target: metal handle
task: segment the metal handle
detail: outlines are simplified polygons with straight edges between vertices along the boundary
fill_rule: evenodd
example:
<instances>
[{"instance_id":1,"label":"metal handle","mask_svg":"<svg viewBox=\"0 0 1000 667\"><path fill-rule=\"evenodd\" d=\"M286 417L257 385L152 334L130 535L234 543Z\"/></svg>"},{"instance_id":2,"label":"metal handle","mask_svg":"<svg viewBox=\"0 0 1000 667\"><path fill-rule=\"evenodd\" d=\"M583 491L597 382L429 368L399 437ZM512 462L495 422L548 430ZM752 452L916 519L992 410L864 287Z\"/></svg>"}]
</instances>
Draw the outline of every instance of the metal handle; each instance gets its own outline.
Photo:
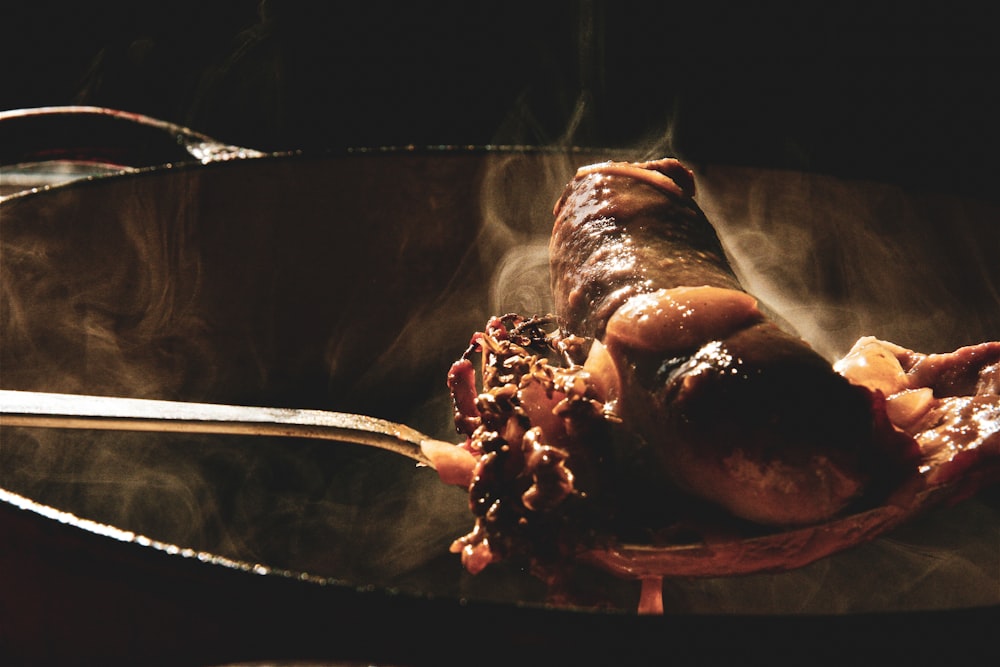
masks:
<instances>
[{"instance_id":1,"label":"metal handle","mask_svg":"<svg viewBox=\"0 0 1000 667\"><path fill-rule=\"evenodd\" d=\"M363 415L315 410L241 406L99 396L7 390L0 390L0 425L74 429L87 429L298 437L346 442L383 449L405 456L427 466L433 467L423 448L453 444L433 439L405 425Z\"/></svg>"},{"instance_id":2,"label":"metal handle","mask_svg":"<svg viewBox=\"0 0 1000 667\"><path fill-rule=\"evenodd\" d=\"M91 163L122 168L143 168L190 161L208 162L243 157L260 157L262 153L249 149L228 145L185 127L139 114L101 107L75 106L59 106L16 110L0 112L0 166L18 165L56 161Z\"/></svg>"}]
</instances>

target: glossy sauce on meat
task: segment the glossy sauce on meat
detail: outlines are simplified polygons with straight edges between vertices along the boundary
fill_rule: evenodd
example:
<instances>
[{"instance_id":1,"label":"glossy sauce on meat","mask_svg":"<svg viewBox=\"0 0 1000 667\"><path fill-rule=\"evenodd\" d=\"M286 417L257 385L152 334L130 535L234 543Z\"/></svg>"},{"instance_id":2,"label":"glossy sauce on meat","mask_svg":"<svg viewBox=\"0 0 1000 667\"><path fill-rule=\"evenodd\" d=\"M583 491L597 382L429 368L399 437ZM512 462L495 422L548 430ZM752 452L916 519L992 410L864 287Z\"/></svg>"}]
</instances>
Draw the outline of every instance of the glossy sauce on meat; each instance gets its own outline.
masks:
<instances>
[{"instance_id":1,"label":"glossy sauce on meat","mask_svg":"<svg viewBox=\"0 0 1000 667\"><path fill-rule=\"evenodd\" d=\"M689 171L674 159L635 164L611 163L582 168L559 201L550 247L552 282L557 312L570 332L598 339L588 363L627 431L654 454L664 478L684 491L722 507L737 517L772 525L795 525L823 521L855 504L867 502L914 468L916 444L891 427L879 396L844 379L805 342L768 321L737 281L714 230L694 201L694 181Z\"/></svg>"},{"instance_id":2,"label":"glossy sauce on meat","mask_svg":"<svg viewBox=\"0 0 1000 667\"><path fill-rule=\"evenodd\" d=\"M895 504L903 481L918 479L920 452L913 434L890 421L916 409L897 390L892 373L858 379L837 371L805 342L772 322L739 283L713 227L695 202L693 174L674 159L642 163L604 163L581 168L557 202L549 251L555 316L502 315L491 319L448 373L457 429L466 441L429 455L444 481L467 488L475 528L451 546L473 574L499 560L525 557L534 572L552 583L579 554L604 554L595 561L616 572L637 572L632 554L621 565L616 544L675 544L713 534L779 536L788 528L811 535L814 528L828 537L794 559L765 537L757 557L735 566L732 551L708 560L658 551L651 562L655 575L684 561L684 571L716 574L806 561L858 541L907 514L880 509L891 497Z\"/></svg>"}]
</instances>

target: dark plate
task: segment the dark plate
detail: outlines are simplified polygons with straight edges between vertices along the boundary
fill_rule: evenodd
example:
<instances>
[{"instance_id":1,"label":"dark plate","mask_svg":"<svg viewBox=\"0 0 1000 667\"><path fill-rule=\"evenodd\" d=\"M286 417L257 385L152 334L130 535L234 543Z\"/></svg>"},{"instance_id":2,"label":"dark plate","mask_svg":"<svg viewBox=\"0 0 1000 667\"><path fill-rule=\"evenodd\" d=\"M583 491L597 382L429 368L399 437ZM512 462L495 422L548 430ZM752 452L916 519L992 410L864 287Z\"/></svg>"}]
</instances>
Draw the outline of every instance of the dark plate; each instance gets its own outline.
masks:
<instances>
[{"instance_id":1,"label":"dark plate","mask_svg":"<svg viewBox=\"0 0 1000 667\"><path fill-rule=\"evenodd\" d=\"M639 584L592 572L585 603L567 609L550 606L540 582L514 567L496 566L472 578L447 546L471 526L462 492L441 485L432 472L383 451L283 439L75 432L7 428L0 443L3 543L0 649L14 656L67 661L214 662L274 658L355 659L407 664L557 658L587 661L613 651L623 662L716 656L734 646L765 654L787 635L830 644L820 661L854 653L845 636L899 649L912 632L946 626L949 638L970 643L1000 604L1000 501L990 492L908 523L883 539L786 574L666 582L664 618L636 617ZM491 313L548 310L546 246L553 203L576 166L616 156L621 152L442 148L264 156L143 168L17 195L0 203L3 388L353 411L403 422L441 439L453 439L444 373ZM833 357L866 333L930 352L1000 337L997 206L902 188L793 172L694 164L699 174L700 202L717 225L749 289L778 310L821 350Z\"/></svg>"}]
</instances>

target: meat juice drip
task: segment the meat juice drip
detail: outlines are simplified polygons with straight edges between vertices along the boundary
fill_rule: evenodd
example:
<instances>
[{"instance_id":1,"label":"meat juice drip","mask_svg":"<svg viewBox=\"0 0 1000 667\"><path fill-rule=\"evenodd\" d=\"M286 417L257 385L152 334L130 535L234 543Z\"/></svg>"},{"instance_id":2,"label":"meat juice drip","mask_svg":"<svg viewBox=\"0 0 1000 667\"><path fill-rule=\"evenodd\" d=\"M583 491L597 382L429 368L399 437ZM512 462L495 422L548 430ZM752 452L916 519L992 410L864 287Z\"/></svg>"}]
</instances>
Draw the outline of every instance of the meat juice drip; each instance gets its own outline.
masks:
<instances>
[{"instance_id":1,"label":"meat juice drip","mask_svg":"<svg viewBox=\"0 0 1000 667\"><path fill-rule=\"evenodd\" d=\"M945 351L997 338L1000 326L997 292L1000 276L988 250L999 246L991 221L1000 214L993 205L873 183L851 182L815 174L709 166L698 172L699 204L714 221L741 280L831 361L843 356L860 337L877 332L888 339L929 351ZM1000 599L997 558L1000 553L1000 514L994 489L986 488L975 498L931 513L897 528L888 536L782 575L749 575L738 583L719 580L669 583L664 590L667 605L709 612L717 603L737 613L768 613L783 606L803 612L901 610L933 606L995 605Z\"/></svg>"},{"instance_id":2,"label":"meat juice drip","mask_svg":"<svg viewBox=\"0 0 1000 667\"><path fill-rule=\"evenodd\" d=\"M731 610L752 613L826 612L955 606L979 602L994 603L991 592L997 590L996 563L998 537L981 527L1000 525L995 496L986 495L987 503L974 499L942 514L928 517L924 523L897 530L891 540L883 540L792 573L781 575L751 575L738 580L668 581L665 591L666 610L720 611ZM156 522L163 521L162 507L177 505L183 509L166 522L182 537L188 529L198 525L205 535L191 537L205 547L239 555L245 553L247 536L227 522L186 513L191 509L206 510L206 502L218 502L218 489L193 482L203 471L200 464L193 466L157 462L153 468L165 475L160 481L137 473L135 466L154 463L143 454L149 447L148 436L127 445L128 471L100 457L93 458L94 468L84 468L86 460L62 459L74 450L83 459L88 448L118 447L120 442L88 443L84 439L69 445L62 439L39 443L34 435L16 448L9 431L4 434L3 452L7 481L14 474L42 482L74 503L76 475L82 475L82 486L109 491L123 479L134 480L127 493L135 501L121 503L117 492L105 493L95 503L111 517L120 517L122 508L130 507L144 516L154 512ZM490 160L485 169L490 174L507 174L484 180L481 200L485 211L492 195L500 208L536 201L541 208L528 218L505 210L493 211L491 219L502 223L498 232L483 232L479 251L489 258L499 255L516 258L520 246L534 253L548 241L549 216L556 191L571 177L575 158L562 158L539 167L532 157L522 160L502 159L503 169L495 171ZM325 528L324 520L350 526L358 517L352 495L363 482L365 467L349 469L351 482L325 492L314 472L285 459L288 444L276 442L272 453L285 462L277 465L250 465L251 477L263 487L284 478L283 489L302 479L323 498L307 504L283 504L275 517L258 525L260 537L285 535L291 520L308 535L307 524L319 527L315 543L300 545L303 554L329 552L331 544L363 538L365 544L380 544L372 533L343 536L334 528ZM398 518L400 508L409 507L413 525L431 519L440 538L407 535L390 543L381 542L381 551L388 559L393 554L417 554L411 539L422 545L424 553L446 553L447 545L465 525L465 511L461 497L437 484L419 485L410 496L404 491L385 499L393 515ZM442 576L433 584L410 578L408 585L419 591L431 587L445 595L455 594L472 599L543 600L544 594L535 582L526 582L520 572L486 571L475 580L461 576L454 582L454 561L449 559L441 569L447 573L447 587ZM699 176L705 209L725 201L727 188L735 188L737 196L727 205L741 211L740 183L747 182L741 170L715 169ZM519 286L498 280L492 287L494 298L491 312L518 310L548 312L551 305L528 307ZM243 481L247 472L245 454L221 446L222 453L205 458L212 474ZM429 398L414 409L415 420L440 415L440 423L423 429L448 438L447 397L442 395L438 403ZM258 359L241 366L237 384L251 393L259 381L258 372L267 368L266 360ZM515 183L523 177L535 194L523 201L507 194L495 199L498 190L508 193L503 183ZM480 308L481 293L467 282L458 289L468 300L454 299L466 309ZM128 208L140 226L148 226L150 203L137 198ZM31 312L32 298L16 306L4 305L4 327L21 321L8 314ZM82 356L93 370L114 366L95 352L102 348L95 344ZM182 202L193 195L192 188L165 192L167 202ZM298 564L314 564L320 573L330 571L330 553ZM203 373L212 367L196 355L194 382L209 380ZM762 191L784 189L780 175L759 181ZM269 546L255 551L262 558L287 558L278 547ZM186 345L201 342L197 329L179 327ZM246 502L248 518L263 507L248 495L237 502ZM541 304L548 288L543 282L529 292ZM850 294L837 302L833 312L850 312ZM398 366L383 372L373 366L370 380L392 376ZM738 234L745 218L738 214L731 219L732 229ZM164 379L155 373L140 373L142 380L158 383ZM627 592L619 608L634 609L635 600ZM46 465L41 455L47 452L65 463ZM10 247L5 245L5 257L0 266L12 269ZM6 364L2 375L5 383L11 380L14 364ZM820 191L831 186L825 179L818 179L810 186ZM253 211L240 221L241 230L261 212ZM190 452L188 445L172 441L163 445ZM18 337L4 329L4 347ZM224 513L239 510L234 498L232 504L218 509ZM519 269L506 272L506 277L515 281L523 272ZM752 275L754 265L738 263L737 267ZM11 243L10 226L4 229L3 243ZM206 442L194 444L208 452L216 446ZM407 465L400 478L411 479L414 473ZM84 229L88 225L80 220L66 229ZM31 321L42 324L51 315L50 311ZM18 294L4 285L4 298ZM4 210L4 224L9 226L10 211ZM981 309L969 322L988 314ZM978 536L980 541L969 544L968 535ZM83 245L101 247L94 238ZM951 217L947 206L942 205L944 218ZM66 388L92 388L87 383ZM748 224L752 234L764 234ZM372 575L370 570L360 572L362 578ZM91 311L98 318L108 311ZM153 383L145 393L156 394ZM877 312L872 311L871 322L877 322ZM248 332L259 323L252 319ZM246 276L250 284L256 284L252 275ZM723 235L723 242L728 246L729 235ZM971 221L977 214L966 211ZM537 258L527 264L537 267ZM811 303L822 301L817 294ZM34 339L44 340L50 332ZM427 500L410 504L414 498ZM87 211L86 201L78 206ZM148 234L148 228L134 233ZM74 323L65 330L77 330ZM808 230L799 232L808 239ZM985 319L976 326L986 327ZM420 423L403 417L407 423ZM188 325L199 320L188 318ZM505 265L517 267L517 261ZM149 489L158 489L151 497Z\"/></svg>"},{"instance_id":3,"label":"meat juice drip","mask_svg":"<svg viewBox=\"0 0 1000 667\"><path fill-rule=\"evenodd\" d=\"M737 211L720 229L727 252L733 259L738 276L749 276L749 284L758 285L766 296L765 307L789 321L831 361L844 353L857 338L869 331L890 329L893 324L901 322L906 332L919 332L921 326L933 330L939 319L931 319L931 326L914 311L940 297L949 287L937 285L916 294L917 307L902 305L903 295L914 296L914 290L926 285L926 281L915 281L904 270L895 275L883 275L873 284L857 277L835 261L827 266L834 275L833 279L821 275L823 268L815 269L815 255L806 251L785 264L782 254L774 251L781 238L825 238L827 234L846 240L847 267L852 266L850 258L857 255L858 261L890 266L902 251L895 247L892 235L887 239L872 235L859 221L879 214L879 201L899 199L904 210L912 217L906 251L921 252L920 244L927 241L928 212L918 206L917 213L907 207L908 194L889 187L860 184L861 197L847 201L851 215L839 221L835 212L829 222L810 227L814 221L802 215L793 216L775 237L767 227L789 219L782 215L768 216L766 202L754 200L755 211L747 218L742 208L747 201L744 189L759 187L771 197L789 196L802 202L800 175L764 173L755 181L753 171L739 183L745 169L708 168L700 200L706 211ZM794 587L801 592L811 591L805 598L784 593L766 599L785 599L805 610L821 610L825 607L838 611L867 608L877 609L879 604L887 604L894 608L907 608L907 599L921 599L926 593L915 591L903 578L880 580L887 592L877 595L869 608L863 601L851 599L851 587L841 587L833 594L821 582L814 586L803 586L802 577L816 577L816 573L838 562L848 562L861 555L870 559L886 559L890 570L892 558L912 558L914 566L903 568L910 574L926 567L926 576L933 578L935 572L945 578L953 568L941 566L940 551L931 556L919 547L911 549L882 539L877 544L860 546L854 556L842 554L784 575L751 575L742 581L753 581L755 590L773 583L777 591L780 581L798 580ZM843 189L853 189L855 185L821 177L806 177L812 196L844 203ZM955 568L983 580L986 594L969 596L992 603L996 600L987 592L998 588L988 566L974 574L962 564L966 558L957 547L954 556ZM797 293L799 300L781 298L782 287L797 271L811 277ZM958 203L951 212L967 219L971 231L989 210L967 210L967 204ZM965 340L956 336L955 327L935 331L940 349L951 349ZM759 604L746 606L751 597L735 595L731 598L732 607L744 611L765 613L776 608ZM987 316L980 317L973 313L973 322L983 334L971 340L986 339L1000 327ZM670 594L671 587L680 582L671 582L667 587L667 602L702 606L696 600L701 593L690 591L691 599L685 603ZM988 303L995 303L995 290L988 282L985 288L976 290L975 297L985 294ZM692 587L704 592L714 589L715 583L700 582ZM972 514L991 510L973 503L966 508ZM755 252L755 242L766 242L770 251ZM949 219L948 206L938 201L939 213ZM866 288L882 295L876 306ZM716 583L720 587L739 586L723 580ZM932 340L925 330L916 340ZM924 566L918 564L929 556L934 562ZM884 317L882 326L876 326L880 312ZM995 276L985 275L987 280L996 283ZM997 542L987 535L986 544ZM852 232L853 224L860 224L860 229ZM828 574L820 574L820 580L829 579ZM978 530L970 530L969 535L981 534ZM494 287L494 293L503 291L503 287Z\"/></svg>"}]
</instances>

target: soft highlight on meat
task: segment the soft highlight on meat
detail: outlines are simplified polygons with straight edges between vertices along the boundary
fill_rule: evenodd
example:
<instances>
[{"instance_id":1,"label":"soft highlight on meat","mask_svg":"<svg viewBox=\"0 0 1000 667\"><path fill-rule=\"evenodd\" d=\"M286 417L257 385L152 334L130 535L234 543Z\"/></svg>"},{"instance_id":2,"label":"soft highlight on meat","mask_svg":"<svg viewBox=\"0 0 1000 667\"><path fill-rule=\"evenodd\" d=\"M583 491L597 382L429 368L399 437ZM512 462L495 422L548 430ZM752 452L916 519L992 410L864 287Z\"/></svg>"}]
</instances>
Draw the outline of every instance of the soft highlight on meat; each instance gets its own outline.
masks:
<instances>
[{"instance_id":1,"label":"soft highlight on meat","mask_svg":"<svg viewBox=\"0 0 1000 667\"><path fill-rule=\"evenodd\" d=\"M684 491L722 507L738 517L770 525L799 525L825 520L863 498L876 482L904 476L917 456L914 444L890 427L881 404L869 391L848 382L805 342L768 321L738 283L715 231L695 202L693 175L675 159L642 163L597 165L579 171L558 204L550 248L556 312L570 332L595 336L610 359L602 363L618 414L628 431L653 452L665 478Z\"/></svg>"},{"instance_id":2,"label":"soft highlight on meat","mask_svg":"<svg viewBox=\"0 0 1000 667\"><path fill-rule=\"evenodd\" d=\"M466 439L450 452L428 453L445 481L467 488L475 527L451 546L473 574L502 559L521 559L550 585L560 580L576 561L592 563L625 577L643 579L644 600L653 589L649 582L665 575L712 576L797 567L881 534L936 503L961 497L996 479L1000 457L1000 343L987 343L943 354L923 354L867 337L834 366L797 335L782 329L739 283L714 228L696 203L694 177L679 161L670 158L642 163L603 163L581 168L557 201L549 251L555 314L529 317L513 313L492 318L448 373L457 429Z\"/></svg>"}]
</instances>

